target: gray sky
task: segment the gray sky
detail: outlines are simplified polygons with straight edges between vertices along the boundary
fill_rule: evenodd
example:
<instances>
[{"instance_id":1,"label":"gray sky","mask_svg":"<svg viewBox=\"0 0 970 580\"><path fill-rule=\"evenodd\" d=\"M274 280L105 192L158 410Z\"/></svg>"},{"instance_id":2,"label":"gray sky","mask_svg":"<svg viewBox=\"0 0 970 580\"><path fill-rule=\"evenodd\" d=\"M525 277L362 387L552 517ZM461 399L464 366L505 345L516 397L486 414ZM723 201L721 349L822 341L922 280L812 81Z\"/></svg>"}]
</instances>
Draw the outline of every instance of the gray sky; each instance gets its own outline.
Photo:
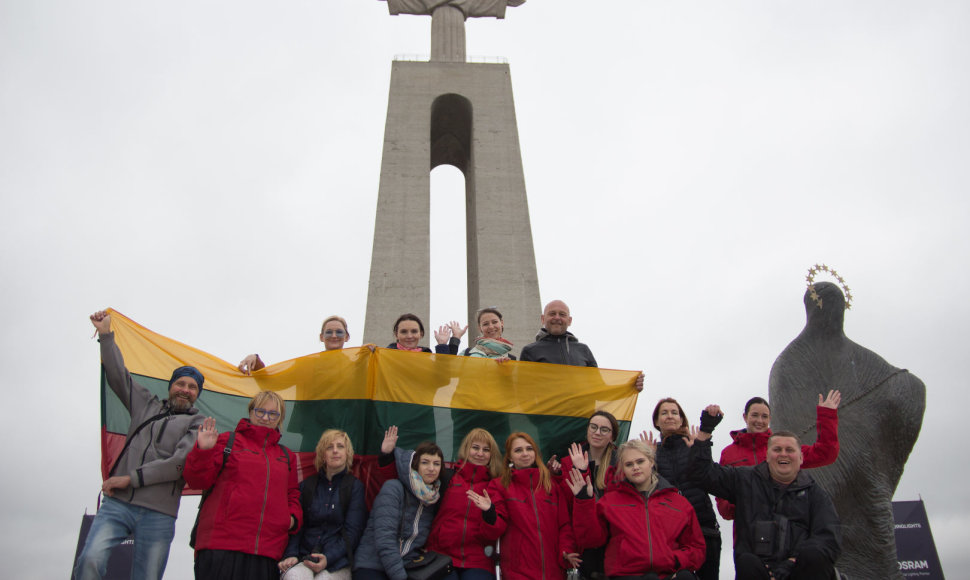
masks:
<instances>
[{"instance_id":1,"label":"gray sky","mask_svg":"<svg viewBox=\"0 0 970 580\"><path fill-rule=\"evenodd\" d=\"M509 58L543 301L564 298L573 310L575 335L591 346L603 367L645 370L647 381L633 428L646 429L656 399L677 396L692 418L710 401L727 408L720 449L750 396L766 394L770 364L803 327L804 276L811 263L826 262L843 274L857 299L844 324L849 337L920 377L928 385L924 426L895 498L925 500L940 556L951 577L970 566L964 538L970 523L966 462L950 441L966 416L968 244L970 165L970 5L960 1L687 2L531 0L501 21L483 19L467 23L468 54ZM81 513L94 508L99 482L98 354L87 314L110 305L156 331L235 362L251 351L272 362L316 351L319 321L335 312L350 320L353 345L362 333L391 58L396 54L428 54L430 18L388 15L385 3L372 0L185 2L0 2L0 177L4 328L0 331L6 384L15 393L2 428L7 469L0 490L4 519L0 555L26 578L62 577L70 570ZM461 181L450 167L434 172L433 246L452 245L433 255L432 325L464 313ZM185 500L167 578L191 578L191 555L186 539L197 501ZM724 556L724 578L733 577L729 554Z\"/></svg>"}]
</instances>

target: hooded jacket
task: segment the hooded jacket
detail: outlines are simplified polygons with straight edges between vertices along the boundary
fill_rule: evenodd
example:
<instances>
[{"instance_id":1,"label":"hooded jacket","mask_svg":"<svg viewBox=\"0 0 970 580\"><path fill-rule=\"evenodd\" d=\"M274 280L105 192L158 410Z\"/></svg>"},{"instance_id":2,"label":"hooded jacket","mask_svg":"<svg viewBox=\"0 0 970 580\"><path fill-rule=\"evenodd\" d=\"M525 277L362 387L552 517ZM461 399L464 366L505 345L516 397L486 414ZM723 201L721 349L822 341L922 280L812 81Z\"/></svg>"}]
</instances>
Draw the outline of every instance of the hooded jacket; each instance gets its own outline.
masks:
<instances>
[{"instance_id":1,"label":"hooded jacket","mask_svg":"<svg viewBox=\"0 0 970 580\"><path fill-rule=\"evenodd\" d=\"M838 413L836 409L818 406L816 427L817 437L815 444L802 446L803 461L802 469L820 467L831 464L837 459L839 451L838 430ZM753 466L765 461L768 440L773 432L769 429L761 433L750 433L745 429L730 432L733 443L722 449L719 464L733 467L744 466ZM733 504L721 498L717 498L717 509L724 519L734 519L735 512Z\"/></svg>"},{"instance_id":2,"label":"hooded jacket","mask_svg":"<svg viewBox=\"0 0 970 580\"><path fill-rule=\"evenodd\" d=\"M712 441L695 441L690 451L689 477L706 490L735 504L735 559L742 553L758 554L762 561L771 566L790 557L798 558L801 551L807 548L816 549L834 562L838 559L842 548L841 524L830 496L803 470L799 471L794 481L786 486L778 485L771 477L768 464L763 462L754 467L726 467L713 463L711 456ZM770 522L774 530L764 555L757 553L755 528L757 522Z\"/></svg>"},{"instance_id":3,"label":"hooded jacket","mask_svg":"<svg viewBox=\"0 0 970 580\"><path fill-rule=\"evenodd\" d=\"M327 559L327 571L332 572L345 568L353 563L348 559L359 542L367 519L364 485L347 470L335 474L332 480L327 480L325 468L318 471L312 504L303 511L304 520L302 529L291 537L283 557L303 557L313 553L322 553ZM350 497L346 513L341 513L341 486L345 478L351 478ZM301 501L306 501L305 495L309 492L305 487L307 479L300 483Z\"/></svg>"},{"instance_id":4,"label":"hooded jacket","mask_svg":"<svg viewBox=\"0 0 970 580\"><path fill-rule=\"evenodd\" d=\"M428 549L443 553L451 557L455 568L475 568L494 572L494 562L485 552L485 547L493 544L484 540L481 530L484 523L481 514L481 510L467 497L466 492L470 489L481 495L491 479L487 466L480 466L466 461L456 465L454 473L443 492L438 512L433 522L427 545Z\"/></svg>"},{"instance_id":5,"label":"hooded jacket","mask_svg":"<svg viewBox=\"0 0 970 580\"><path fill-rule=\"evenodd\" d=\"M395 448L394 455L399 477L385 482L375 500L362 538L355 554L354 569L364 568L383 571L392 580L406 580L407 576L404 564L418 557L427 540L440 498L436 504L424 505L413 493L410 481L410 464L414 452Z\"/></svg>"},{"instance_id":6,"label":"hooded jacket","mask_svg":"<svg viewBox=\"0 0 970 580\"><path fill-rule=\"evenodd\" d=\"M689 502L663 477L659 477L656 486L647 499L626 480L609 484L606 493L598 500L577 498L574 504L573 519L574 530L583 547L596 547L606 544L605 561L606 576L640 576L652 571L660 575L671 575L682 569L696 571L705 561L706 545L695 513Z\"/></svg>"},{"instance_id":7,"label":"hooded jacket","mask_svg":"<svg viewBox=\"0 0 970 580\"><path fill-rule=\"evenodd\" d=\"M121 353L115 341L115 334L111 332L99 336L102 361L106 382L128 410L131 418L124 452L117 459L109 475L128 475L131 480L130 487L114 492L113 498L176 518L184 485L183 468L188 454L194 443L198 430L204 419L194 406L182 413L171 408L168 400L163 401L133 379L127 370ZM133 432L148 420L155 419L133 436Z\"/></svg>"},{"instance_id":8,"label":"hooded jacket","mask_svg":"<svg viewBox=\"0 0 970 580\"><path fill-rule=\"evenodd\" d=\"M576 366L597 367L597 363L589 347L583 343L578 342L577 338L568 331L561 335L552 335L543 327L536 335L536 341L523 347L520 356L521 361L541 362Z\"/></svg>"},{"instance_id":9,"label":"hooded jacket","mask_svg":"<svg viewBox=\"0 0 970 580\"><path fill-rule=\"evenodd\" d=\"M185 477L188 484L198 489L212 488L200 511L196 540L196 550L228 550L280 560L291 534L300 527L303 515L297 478L296 453L287 454L279 444L281 433L276 429L253 424L247 417L237 423L233 445L223 468L223 454L230 432L221 433L214 448L203 450L195 445L186 460ZM295 518L297 525L292 531L290 516Z\"/></svg>"},{"instance_id":10,"label":"hooded jacket","mask_svg":"<svg viewBox=\"0 0 970 580\"><path fill-rule=\"evenodd\" d=\"M484 521L482 532L485 540L492 541L501 538L501 563L502 577L511 580L557 580L565 577L566 562L562 553L577 553L577 549L566 501L560 486L553 482L549 493L545 492L539 482L538 468L513 469L509 488L504 487L500 478L495 478L489 483L487 490L492 502L492 508L482 514Z\"/></svg>"}]
</instances>

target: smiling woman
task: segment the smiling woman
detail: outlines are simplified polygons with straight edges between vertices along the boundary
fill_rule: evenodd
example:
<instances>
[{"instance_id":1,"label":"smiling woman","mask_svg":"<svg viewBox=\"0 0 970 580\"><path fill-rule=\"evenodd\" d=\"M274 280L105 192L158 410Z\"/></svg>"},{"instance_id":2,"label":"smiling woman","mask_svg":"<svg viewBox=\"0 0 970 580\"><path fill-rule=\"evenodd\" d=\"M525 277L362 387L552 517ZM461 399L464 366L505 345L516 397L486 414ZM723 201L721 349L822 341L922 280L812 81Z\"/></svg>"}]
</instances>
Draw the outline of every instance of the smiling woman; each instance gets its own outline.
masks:
<instances>
[{"instance_id":1,"label":"smiling woman","mask_svg":"<svg viewBox=\"0 0 970 580\"><path fill-rule=\"evenodd\" d=\"M195 489L209 490L206 500L201 504L197 523L195 577L217 580L238 578L276 580L279 576L278 562L282 556L290 533L300 527L303 516L297 479L296 455L278 443L281 436L278 426L286 415L283 400L276 392L262 391L254 396L248 405L249 416L240 420L233 432L218 433L214 417L205 418L195 445L186 459L183 478Z\"/></svg>"}]
</instances>

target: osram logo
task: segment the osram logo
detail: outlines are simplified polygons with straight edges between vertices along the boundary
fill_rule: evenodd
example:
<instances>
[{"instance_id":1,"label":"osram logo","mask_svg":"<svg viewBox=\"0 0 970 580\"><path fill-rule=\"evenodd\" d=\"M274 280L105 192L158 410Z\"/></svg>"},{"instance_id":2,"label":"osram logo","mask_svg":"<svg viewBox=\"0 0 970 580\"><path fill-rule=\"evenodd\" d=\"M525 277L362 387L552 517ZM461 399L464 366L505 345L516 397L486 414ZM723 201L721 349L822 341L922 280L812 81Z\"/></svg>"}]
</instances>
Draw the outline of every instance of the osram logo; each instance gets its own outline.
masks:
<instances>
[{"instance_id":1,"label":"osram logo","mask_svg":"<svg viewBox=\"0 0 970 580\"><path fill-rule=\"evenodd\" d=\"M929 563L925 560L911 560L907 561L899 561L898 564L900 570L922 570L929 569Z\"/></svg>"}]
</instances>

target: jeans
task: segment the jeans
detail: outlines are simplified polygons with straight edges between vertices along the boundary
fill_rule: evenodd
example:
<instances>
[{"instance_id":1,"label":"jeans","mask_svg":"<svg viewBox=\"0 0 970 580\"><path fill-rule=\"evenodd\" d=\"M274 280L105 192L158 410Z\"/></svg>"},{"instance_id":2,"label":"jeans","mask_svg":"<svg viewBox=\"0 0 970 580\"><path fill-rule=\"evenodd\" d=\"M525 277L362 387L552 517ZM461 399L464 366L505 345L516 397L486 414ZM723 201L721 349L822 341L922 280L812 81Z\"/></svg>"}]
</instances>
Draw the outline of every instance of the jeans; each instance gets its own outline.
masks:
<instances>
[{"instance_id":1,"label":"jeans","mask_svg":"<svg viewBox=\"0 0 970 580\"><path fill-rule=\"evenodd\" d=\"M131 577L148 580L161 580L165 568L175 530L175 518L144 507L132 505L106 496L94 520L75 569L76 580L100 580L106 572L108 561L112 548L124 541L129 535L134 535L134 551Z\"/></svg>"}]
</instances>

